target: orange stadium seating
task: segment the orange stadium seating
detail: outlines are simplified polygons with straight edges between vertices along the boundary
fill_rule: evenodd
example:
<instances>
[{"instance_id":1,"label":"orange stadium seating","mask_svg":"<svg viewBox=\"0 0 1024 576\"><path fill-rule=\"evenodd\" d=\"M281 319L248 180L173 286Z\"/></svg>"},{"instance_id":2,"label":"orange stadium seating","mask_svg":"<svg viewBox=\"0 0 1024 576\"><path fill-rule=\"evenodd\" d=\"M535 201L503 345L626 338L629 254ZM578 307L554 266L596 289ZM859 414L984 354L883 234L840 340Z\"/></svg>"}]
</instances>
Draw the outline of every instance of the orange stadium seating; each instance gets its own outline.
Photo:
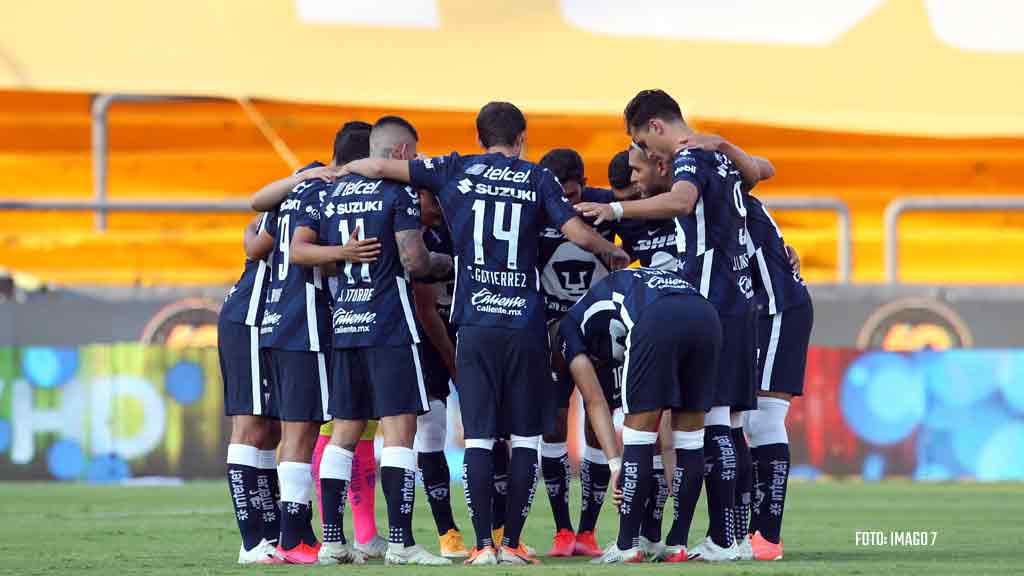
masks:
<instances>
[{"instance_id":1,"label":"orange stadium seating","mask_svg":"<svg viewBox=\"0 0 1024 576\"><path fill-rule=\"evenodd\" d=\"M882 211L892 199L909 195L1024 195L1024 139L945 139L812 131L697 119L700 130L720 133L752 153L772 159L778 176L757 191L765 196L835 196L846 202L853 212L854 281L882 281ZM149 285L228 284L238 276L242 257L241 230L249 215L112 213L107 232L95 232L91 212L0 212L0 267L33 275L44 281L70 284ZM293 168L276 151L236 101L209 101L115 104L110 113L109 195L113 199L207 200L242 199L265 183L288 174ZM9 199L89 199L93 195L90 145L89 95L19 91L0 93L0 195ZM939 283L1016 283L1024 280L1024 214L910 214L901 221L901 281ZM477 150L472 112L372 109L258 101L253 106L301 161L328 160L334 132L343 121L396 112L408 117L421 131L421 150L429 154ZM628 143L619 117L529 115L528 156L535 160L553 146L573 146L586 158L589 181L605 186L607 160ZM774 214L789 240L802 253L806 278L825 283L836 278L836 222L832 214L788 212Z\"/></svg>"}]
</instances>

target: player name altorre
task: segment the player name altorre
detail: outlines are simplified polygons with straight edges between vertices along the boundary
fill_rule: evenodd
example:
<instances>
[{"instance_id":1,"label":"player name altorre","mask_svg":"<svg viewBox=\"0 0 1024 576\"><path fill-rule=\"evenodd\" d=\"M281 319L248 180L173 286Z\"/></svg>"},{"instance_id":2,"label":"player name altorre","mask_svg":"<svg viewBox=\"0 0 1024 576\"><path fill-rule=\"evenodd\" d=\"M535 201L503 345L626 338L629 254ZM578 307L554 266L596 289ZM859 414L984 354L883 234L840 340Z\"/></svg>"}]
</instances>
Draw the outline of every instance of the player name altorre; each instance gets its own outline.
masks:
<instances>
[{"instance_id":1,"label":"player name altorre","mask_svg":"<svg viewBox=\"0 0 1024 576\"><path fill-rule=\"evenodd\" d=\"M471 271L471 275L475 281L502 287L508 287L527 288L527 274L518 272L507 272L489 271L474 267Z\"/></svg>"}]
</instances>

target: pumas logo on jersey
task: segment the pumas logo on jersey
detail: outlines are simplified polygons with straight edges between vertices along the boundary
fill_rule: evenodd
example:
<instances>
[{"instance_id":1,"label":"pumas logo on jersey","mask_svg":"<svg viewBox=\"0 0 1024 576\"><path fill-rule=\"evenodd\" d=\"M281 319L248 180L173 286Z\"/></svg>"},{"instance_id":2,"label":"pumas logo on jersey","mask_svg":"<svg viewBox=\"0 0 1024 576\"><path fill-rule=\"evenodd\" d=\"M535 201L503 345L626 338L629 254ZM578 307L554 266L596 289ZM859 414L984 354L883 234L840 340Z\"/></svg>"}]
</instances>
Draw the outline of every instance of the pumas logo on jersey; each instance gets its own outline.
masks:
<instances>
[{"instance_id":1,"label":"pumas logo on jersey","mask_svg":"<svg viewBox=\"0 0 1024 576\"><path fill-rule=\"evenodd\" d=\"M496 181L504 181L516 183L526 183L532 170L520 171L514 171L507 167L502 169L498 168L491 168L483 173L483 177L489 180Z\"/></svg>"},{"instance_id":2,"label":"pumas logo on jersey","mask_svg":"<svg viewBox=\"0 0 1024 576\"><path fill-rule=\"evenodd\" d=\"M487 170L488 166L487 164L482 164L478 163L472 165L465 170L465 173L469 175L480 175Z\"/></svg>"},{"instance_id":3,"label":"pumas logo on jersey","mask_svg":"<svg viewBox=\"0 0 1024 576\"><path fill-rule=\"evenodd\" d=\"M512 316L522 316L527 303L526 299L518 296L503 296L500 294L491 292L488 288L484 288L472 294L471 303L477 311Z\"/></svg>"},{"instance_id":4,"label":"pumas logo on jersey","mask_svg":"<svg viewBox=\"0 0 1024 576\"><path fill-rule=\"evenodd\" d=\"M377 314L369 311L363 312L355 312L339 307L333 312L333 325L335 334L367 333L370 332L372 324L374 324Z\"/></svg>"},{"instance_id":5,"label":"pumas logo on jersey","mask_svg":"<svg viewBox=\"0 0 1024 576\"><path fill-rule=\"evenodd\" d=\"M467 178L462 180L458 182L457 189L463 194L468 194L472 189L472 181Z\"/></svg>"}]
</instances>

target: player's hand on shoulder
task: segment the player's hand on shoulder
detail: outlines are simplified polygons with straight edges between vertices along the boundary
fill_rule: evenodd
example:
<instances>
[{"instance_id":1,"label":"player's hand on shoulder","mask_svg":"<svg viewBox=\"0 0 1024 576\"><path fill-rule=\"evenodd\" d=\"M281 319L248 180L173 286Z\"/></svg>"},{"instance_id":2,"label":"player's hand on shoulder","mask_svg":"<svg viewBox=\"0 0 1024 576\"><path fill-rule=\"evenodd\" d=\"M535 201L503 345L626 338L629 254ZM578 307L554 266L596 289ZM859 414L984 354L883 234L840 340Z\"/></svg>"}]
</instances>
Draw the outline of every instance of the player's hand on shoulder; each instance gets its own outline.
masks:
<instances>
[{"instance_id":1,"label":"player's hand on shoulder","mask_svg":"<svg viewBox=\"0 0 1024 576\"><path fill-rule=\"evenodd\" d=\"M329 183L334 181L336 177L335 173L337 169L329 166L318 166L298 173L303 180L315 179L319 179Z\"/></svg>"},{"instance_id":2,"label":"player's hand on shoulder","mask_svg":"<svg viewBox=\"0 0 1024 576\"><path fill-rule=\"evenodd\" d=\"M598 225L604 222L614 220L614 211L610 204L587 202L581 202L575 205L576 212L587 218L594 219L594 224Z\"/></svg>"},{"instance_id":3,"label":"player's hand on shoulder","mask_svg":"<svg viewBox=\"0 0 1024 576\"><path fill-rule=\"evenodd\" d=\"M620 247L616 247L615 250L607 254L607 264L609 269L613 271L622 269L627 267L631 264L631 259L628 253L627 253Z\"/></svg>"},{"instance_id":4,"label":"player's hand on shoulder","mask_svg":"<svg viewBox=\"0 0 1024 576\"><path fill-rule=\"evenodd\" d=\"M374 262L380 254L381 250L381 245L378 239L374 237L370 238L359 239L360 226L358 224L351 234L349 240L342 246L343 260L358 263L367 263Z\"/></svg>"},{"instance_id":5,"label":"player's hand on shoulder","mask_svg":"<svg viewBox=\"0 0 1024 576\"><path fill-rule=\"evenodd\" d=\"M796 250L791 246L787 244L785 248L786 248L787 254L789 258L789 262L795 272L799 274L801 270L801 264L799 256Z\"/></svg>"},{"instance_id":6,"label":"player's hand on shoulder","mask_svg":"<svg viewBox=\"0 0 1024 576\"><path fill-rule=\"evenodd\" d=\"M685 137L679 141L677 150L688 149L700 149L710 151L718 151L725 140L720 136L712 134L704 134L694 133Z\"/></svg>"}]
</instances>

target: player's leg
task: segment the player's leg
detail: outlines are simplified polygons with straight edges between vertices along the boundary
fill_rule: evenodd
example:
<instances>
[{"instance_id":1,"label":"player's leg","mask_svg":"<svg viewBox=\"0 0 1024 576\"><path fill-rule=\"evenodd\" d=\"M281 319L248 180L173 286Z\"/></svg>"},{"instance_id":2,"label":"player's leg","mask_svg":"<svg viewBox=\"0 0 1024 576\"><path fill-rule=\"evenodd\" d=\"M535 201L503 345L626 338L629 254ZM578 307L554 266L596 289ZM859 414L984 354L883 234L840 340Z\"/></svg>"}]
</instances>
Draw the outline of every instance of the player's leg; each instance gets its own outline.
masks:
<instances>
[{"instance_id":1,"label":"player's leg","mask_svg":"<svg viewBox=\"0 0 1024 576\"><path fill-rule=\"evenodd\" d=\"M603 551L596 538L595 529L610 481L610 470L607 459L602 450L588 419L585 419L584 437L586 444L580 466L581 495L582 499L579 524L574 551L575 555L596 557L601 555Z\"/></svg>"},{"instance_id":2,"label":"player's leg","mask_svg":"<svg viewBox=\"0 0 1024 576\"><path fill-rule=\"evenodd\" d=\"M619 528L616 545L624 555L629 556L628 551L639 550L641 526L646 515L645 502L649 497L654 479L652 473L660 409L641 412L629 412L625 417L622 435L623 446L622 459L622 469L618 487L622 495L619 507Z\"/></svg>"},{"instance_id":3,"label":"player's leg","mask_svg":"<svg viewBox=\"0 0 1024 576\"><path fill-rule=\"evenodd\" d=\"M320 427L318 439L315 445L312 460L312 473L316 505L322 518L323 516L323 510L321 506L322 500L322 495L320 491L320 469L324 453L327 446L331 439L333 427L333 421L324 424Z\"/></svg>"},{"instance_id":4,"label":"player's leg","mask_svg":"<svg viewBox=\"0 0 1024 576\"><path fill-rule=\"evenodd\" d=\"M268 431L259 452L260 460L257 479L263 511L264 538L272 545L276 546L280 531L280 488L277 473L277 451L281 438L281 430L280 421L269 419L267 429Z\"/></svg>"},{"instance_id":5,"label":"player's leg","mask_svg":"<svg viewBox=\"0 0 1024 576\"><path fill-rule=\"evenodd\" d=\"M354 453L352 482L350 482L348 496L352 509L353 525L355 536L355 547L369 558L382 558L387 549L387 541L379 535L376 520L375 500L377 480L377 464L375 452L375 438L378 425L377 421L369 421L356 446Z\"/></svg>"},{"instance_id":6,"label":"player's leg","mask_svg":"<svg viewBox=\"0 0 1024 576\"><path fill-rule=\"evenodd\" d=\"M661 543L662 537L662 529L663 511L670 493L670 487L667 475L664 454L666 443L671 449L672 443L671 411L664 411L660 418L652 466L652 480L647 498L641 532L640 544L646 556L658 560L662 559L665 546Z\"/></svg>"},{"instance_id":7,"label":"player's leg","mask_svg":"<svg viewBox=\"0 0 1024 576\"><path fill-rule=\"evenodd\" d=\"M352 477L354 450L365 427L366 419L335 419L329 443L324 449L323 456L320 467L319 489L321 497L321 511L323 543L317 558L321 564L361 564L365 562L365 556L350 546L344 533L344 513L348 490Z\"/></svg>"},{"instance_id":8,"label":"player's leg","mask_svg":"<svg viewBox=\"0 0 1024 576\"><path fill-rule=\"evenodd\" d=\"M740 559L751 559L752 555L749 533L753 484L753 468L752 455L746 438L745 427L748 411L737 412L730 414L731 434L736 453L737 468L736 473L734 540L739 548Z\"/></svg>"},{"instance_id":9,"label":"player's leg","mask_svg":"<svg viewBox=\"0 0 1024 576\"><path fill-rule=\"evenodd\" d=\"M575 546L575 536L569 512L569 494L571 470L568 456L567 435L569 405L573 390L573 385L557 347L552 346L551 358L551 377L557 392L558 407L555 424L544 436L541 452L541 471L549 499L555 525L555 534L547 556L563 557L572 556ZM558 322L552 322L549 326L549 343L554 342L557 335Z\"/></svg>"},{"instance_id":10,"label":"player's leg","mask_svg":"<svg viewBox=\"0 0 1024 576\"><path fill-rule=\"evenodd\" d=\"M491 511L492 541L499 546L503 538L505 522L507 511L509 448L507 438L497 438L491 449L492 457L493 483L491 495Z\"/></svg>"},{"instance_id":11,"label":"player's leg","mask_svg":"<svg viewBox=\"0 0 1024 576\"><path fill-rule=\"evenodd\" d=\"M446 442L447 418L447 407L444 401L429 396L430 411L418 417L416 436L414 445L426 495L439 536L441 555L447 558L465 558L468 554L452 513L450 490L451 479L450 472L444 450Z\"/></svg>"}]
</instances>

